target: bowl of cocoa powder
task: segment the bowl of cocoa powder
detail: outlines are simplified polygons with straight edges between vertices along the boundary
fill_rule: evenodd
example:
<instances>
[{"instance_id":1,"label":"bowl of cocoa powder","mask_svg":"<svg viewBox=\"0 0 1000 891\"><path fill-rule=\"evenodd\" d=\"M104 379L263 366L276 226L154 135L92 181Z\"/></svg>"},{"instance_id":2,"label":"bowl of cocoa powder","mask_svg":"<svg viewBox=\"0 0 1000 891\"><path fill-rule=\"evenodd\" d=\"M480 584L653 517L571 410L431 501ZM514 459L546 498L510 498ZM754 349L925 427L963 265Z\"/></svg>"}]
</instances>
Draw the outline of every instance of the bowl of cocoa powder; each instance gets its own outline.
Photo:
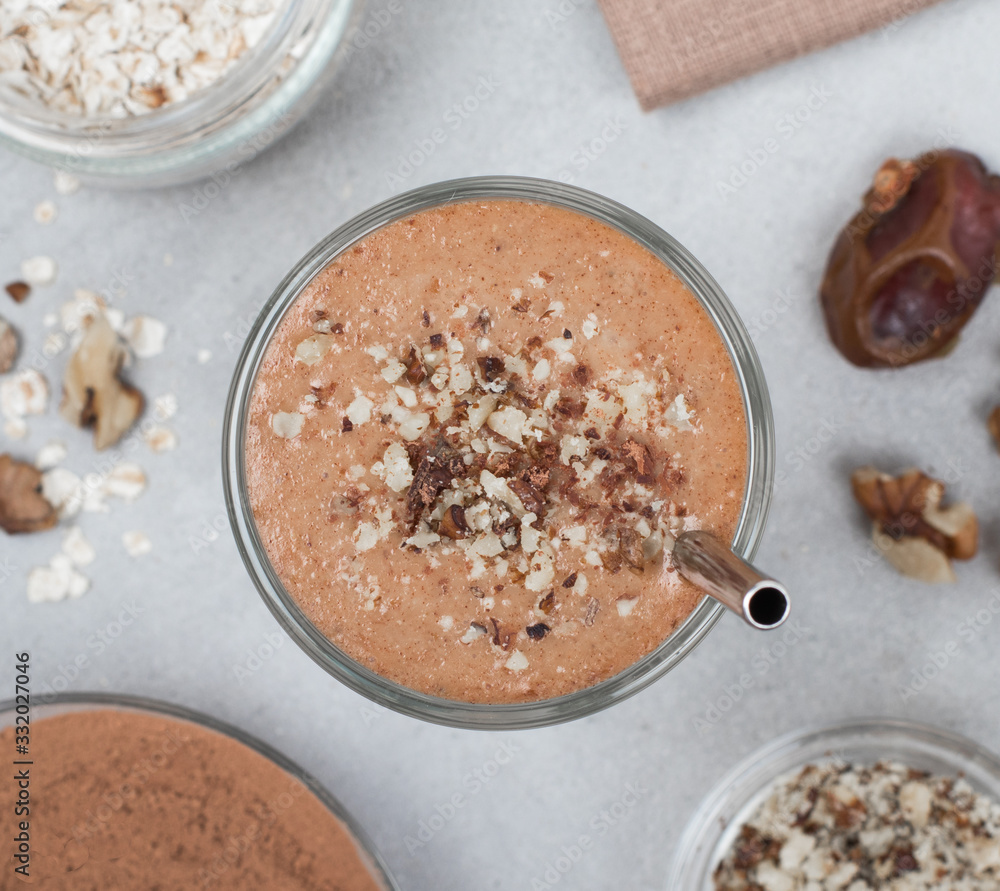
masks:
<instances>
[{"instance_id":1,"label":"bowl of cocoa powder","mask_svg":"<svg viewBox=\"0 0 1000 891\"><path fill-rule=\"evenodd\" d=\"M5 851L4 870L14 883L30 880L51 889L108 888L189 888L384 891L397 889L379 854L344 807L310 775L276 750L238 729L181 707L133 696L85 693L57 695L45 703L0 703L0 750L15 763L0 780L0 792L7 803L0 818Z\"/></svg>"}]
</instances>

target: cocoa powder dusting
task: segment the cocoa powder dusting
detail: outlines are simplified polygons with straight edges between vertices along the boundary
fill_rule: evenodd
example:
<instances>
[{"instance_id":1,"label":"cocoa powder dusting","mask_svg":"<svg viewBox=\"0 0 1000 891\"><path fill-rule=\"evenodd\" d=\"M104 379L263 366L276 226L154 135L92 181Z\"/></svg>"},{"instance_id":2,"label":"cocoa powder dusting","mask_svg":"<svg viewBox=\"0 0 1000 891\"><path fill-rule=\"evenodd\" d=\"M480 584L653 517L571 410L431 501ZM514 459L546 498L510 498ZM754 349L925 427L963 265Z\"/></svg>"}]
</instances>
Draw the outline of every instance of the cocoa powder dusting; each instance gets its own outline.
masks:
<instances>
[{"instance_id":1,"label":"cocoa powder dusting","mask_svg":"<svg viewBox=\"0 0 1000 891\"><path fill-rule=\"evenodd\" d=\"M267 889L271 891L377 891L383 887L368 870L348 831L302 783L247 747L227 737L183 721L108 709L67 714L31 723L31 882L51 891L94 889ZM0 832L8 841L17 835L13 806L1 809ZM10 803L17 798L13 770L5 770L0 785L0 795ZM13 728L0 732L0 750L14 752ZM18 887L11 863L4 862L3 888Z\"/></svg>"}]
</instances>

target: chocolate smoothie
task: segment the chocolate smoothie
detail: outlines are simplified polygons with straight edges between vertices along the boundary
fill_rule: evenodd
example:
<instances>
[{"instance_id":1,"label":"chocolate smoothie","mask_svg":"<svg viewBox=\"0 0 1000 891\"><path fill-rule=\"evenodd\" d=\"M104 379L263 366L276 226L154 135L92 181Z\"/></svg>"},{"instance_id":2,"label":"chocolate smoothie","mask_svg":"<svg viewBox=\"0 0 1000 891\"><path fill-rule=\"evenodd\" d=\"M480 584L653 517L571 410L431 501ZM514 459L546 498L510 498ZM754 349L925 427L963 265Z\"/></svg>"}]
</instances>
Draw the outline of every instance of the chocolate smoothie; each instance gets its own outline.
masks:
<instances>
[{"instance_id":1,"label":"chocolate smoothie","mask_svg":"<svg viewBox=\"0 0 1000 891\"><path fill-rule=\"evenodd\" d=\"M228 737L187 722L130 712L107 709L72 713L30 724L30 815L14 815L17 786L9 764L0 785L6 805L0 817L0 850L4 851L2 889L32 884L55 891L109 891L113 889L284 889L294 891L384 891L383 885L374 879L348 830L303 783L249 748ZM29 878L13 872L18 863L10 858L21 820L29 820L30 852ZM14 753L14 730L0 731L0 752Z\"/></svg>"},{"instance_id":2,"label":"chocolate smoothie","mask_svg":"<svg viewBox=\"0 0 1000 891\"><path fill-rule=\"evenodd\" d=\"M575 212L527 201L495 200L449 204L391 223L352 246L319 274L287 311L264 355L251 399L245 448L250 502L272 566L306 615L333 643L364 666L408 688L445 698L482 703L532 702L586 688L624 670L665 641L703 596L672 567L669 553L676 534L703 528L731 541L741 512L747 473L747 420L734 366L708 314L666 264L618 230Z\"/></svg>"}]
</instances>

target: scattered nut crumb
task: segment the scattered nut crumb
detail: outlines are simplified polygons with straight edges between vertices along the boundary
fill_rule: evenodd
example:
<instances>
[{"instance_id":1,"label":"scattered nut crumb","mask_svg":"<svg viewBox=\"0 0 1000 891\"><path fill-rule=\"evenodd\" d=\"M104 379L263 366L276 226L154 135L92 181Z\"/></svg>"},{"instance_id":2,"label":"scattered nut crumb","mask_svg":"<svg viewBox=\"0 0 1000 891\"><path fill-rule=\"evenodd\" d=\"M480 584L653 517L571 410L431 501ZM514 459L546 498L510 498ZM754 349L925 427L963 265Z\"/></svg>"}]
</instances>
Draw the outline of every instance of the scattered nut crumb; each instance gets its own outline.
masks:
<instances>
[{"instance_id":1,"label":"scattered nut crumb","mask_svg":"<svg viewBox=\"0 0 1000 891\"><path fill-rule=\"evenodd\" d=\"M21 281L15 281L6 285L5 289L8 294L15 302L20 303L24 302L31 293L31 287L27 282Z\"/></svg>"}]
</instances>

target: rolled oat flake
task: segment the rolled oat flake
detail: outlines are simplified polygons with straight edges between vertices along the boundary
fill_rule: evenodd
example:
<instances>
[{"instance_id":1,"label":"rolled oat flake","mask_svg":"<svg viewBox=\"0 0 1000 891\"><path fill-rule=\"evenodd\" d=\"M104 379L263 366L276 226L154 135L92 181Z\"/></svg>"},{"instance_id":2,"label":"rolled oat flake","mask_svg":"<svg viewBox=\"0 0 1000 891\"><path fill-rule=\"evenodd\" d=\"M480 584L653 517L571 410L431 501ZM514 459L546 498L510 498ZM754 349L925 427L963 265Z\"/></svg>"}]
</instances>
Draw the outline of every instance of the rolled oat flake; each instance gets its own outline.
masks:
<instances>
[{"instance_id":1,"label":"rolled oat flake","mask_svg":"<svg viewBox=\"0 0 1000 891\"><path fill-rule=\"evenodd\" d=\"M121 118L146 113L168 104L178 102L215 82L264 37L284 0L1 0L0 5L0 95L14 93L70 115Z\"/></svg>"}]
</instances>

